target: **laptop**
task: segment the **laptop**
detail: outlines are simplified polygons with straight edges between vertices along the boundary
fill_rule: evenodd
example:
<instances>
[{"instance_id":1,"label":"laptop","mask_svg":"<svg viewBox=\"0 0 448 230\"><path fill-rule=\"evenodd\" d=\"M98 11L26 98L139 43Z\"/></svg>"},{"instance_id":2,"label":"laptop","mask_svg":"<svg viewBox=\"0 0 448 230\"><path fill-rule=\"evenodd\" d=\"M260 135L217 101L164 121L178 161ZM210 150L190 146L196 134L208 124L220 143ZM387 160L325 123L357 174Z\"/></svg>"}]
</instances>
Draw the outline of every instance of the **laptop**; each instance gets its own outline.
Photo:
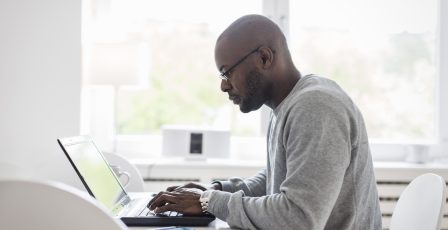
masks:
<instances>
[{"instance_id":1,"label":"laptop","mask_svg":"<svg viewBox=\"0 0 448 230\"><path fill-rule=\"evenodd\" d=\"M60 146L87 190L89 194L103 204L116 218L120 218L126 225L131 226L206 226L216 218L212 215L189 216L174 212L168 212L160 214L155 214L146 207L154 193L127 193L124 188L114 173L94 142L90 136L77 136L75 137L61 138L57 140Z\"/></svg>"}]
</instances>

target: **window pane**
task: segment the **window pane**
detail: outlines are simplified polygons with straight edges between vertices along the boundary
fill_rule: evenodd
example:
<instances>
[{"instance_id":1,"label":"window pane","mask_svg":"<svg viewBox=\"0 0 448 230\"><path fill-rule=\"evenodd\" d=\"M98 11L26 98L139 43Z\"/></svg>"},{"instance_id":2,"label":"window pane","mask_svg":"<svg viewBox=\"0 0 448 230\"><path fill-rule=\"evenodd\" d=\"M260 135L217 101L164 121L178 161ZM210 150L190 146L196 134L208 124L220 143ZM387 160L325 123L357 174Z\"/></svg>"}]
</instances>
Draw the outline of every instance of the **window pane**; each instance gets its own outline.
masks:
<instances>
[{"instance_id":1,"label":"window pane","mask_svg":"<svg viewBox=\"0 0 448 230\"><path fill-rule=\"evenodd\" d=\"M108 15L96 21L100 30L118 32L127 41L145 42L149 48L150 60L150 67L148 79L149 85L146 89L120 89L118 96L118 134L145 134L158 132L163 124L176 124L206 126L218 128L230 128L233 135L258 135L260 131L260 112L254 112L247 114L242 114L237 106L230 102L227 95L220 90L220 82L214 60L214 47L217 37L229 24L242 15L254 13L261 14L262 8L262 0L239 1L235 0L219 1L197 0L188 1L180 0L116 0L98 7L110 12L102 13ZM97 14L101 17L101 11Z\"/></svg>"},{"instance_id":2,"label":"window pane","mask_svg":"<svg viewBox=\"0 0 448 230\"><path fill-rule=\"evenodd\" d=\"M295 62L302 73L316 73L335 80L346 90L363 112L370 138L386 139L391 141L431 139L435 138L435 93L436 71L435 65L437 5L436 0L421 1L417 0L366 0L362 1L350 0L335 1L327 0L316 0L314 1L290 1L291 34L290 43Z\"/></svg>"}]
</instances>

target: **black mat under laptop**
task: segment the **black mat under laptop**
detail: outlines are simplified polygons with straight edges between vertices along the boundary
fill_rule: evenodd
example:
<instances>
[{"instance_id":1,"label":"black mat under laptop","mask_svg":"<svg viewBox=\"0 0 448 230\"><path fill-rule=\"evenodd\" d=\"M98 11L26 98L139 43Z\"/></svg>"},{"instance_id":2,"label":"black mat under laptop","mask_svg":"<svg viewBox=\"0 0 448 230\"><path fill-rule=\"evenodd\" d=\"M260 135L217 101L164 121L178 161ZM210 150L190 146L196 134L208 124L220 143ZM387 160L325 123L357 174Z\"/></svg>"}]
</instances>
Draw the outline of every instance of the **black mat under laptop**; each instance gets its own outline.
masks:
<instances>
[{"instance_id":1,"label":"black mat under laptop","mask_svg":"<svg viewBox=\"0 0 448 230\"><path fill-rule=\"evenodd\" d=\"M106 160L93 141L89 136L78 136L58 139L59 144L90 195L99 201L109 209L116 218L120 218L127 226L206 226L216 218L211 215L189 216L178 213L174 213L155 214L147 209L146 206L152 196L152 193L127 193L113 172Z\"/></svg>"}]
</instances>

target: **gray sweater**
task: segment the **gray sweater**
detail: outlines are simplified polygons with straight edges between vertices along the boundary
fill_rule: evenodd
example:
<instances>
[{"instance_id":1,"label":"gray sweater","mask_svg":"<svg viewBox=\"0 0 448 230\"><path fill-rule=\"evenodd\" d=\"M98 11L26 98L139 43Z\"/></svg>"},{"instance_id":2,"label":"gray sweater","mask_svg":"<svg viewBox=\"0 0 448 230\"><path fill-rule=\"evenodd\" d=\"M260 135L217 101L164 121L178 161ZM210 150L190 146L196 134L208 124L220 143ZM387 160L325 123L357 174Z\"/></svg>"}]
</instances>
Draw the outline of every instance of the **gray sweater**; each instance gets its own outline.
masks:
<instances>
[{"instance_id":1,"label":"gray sweater","mask_svg":"<svg viewBox=\"0 0 448 230\"><path fill-rule=\"evenodd\" d=\"M273 112L268 132L267 161L266 168L253 177L248 179L232 178L228 181L221 181L223 191L207 191L210 200L208 210L219 218L226 221L232 227L246 229L335 229L339 230L352 229L381 229L381 215L372 162L365 125L360 111L343 90L333 81L313 75L309 75L300 79L291 92Z\"/></svg>"}]
</instances>

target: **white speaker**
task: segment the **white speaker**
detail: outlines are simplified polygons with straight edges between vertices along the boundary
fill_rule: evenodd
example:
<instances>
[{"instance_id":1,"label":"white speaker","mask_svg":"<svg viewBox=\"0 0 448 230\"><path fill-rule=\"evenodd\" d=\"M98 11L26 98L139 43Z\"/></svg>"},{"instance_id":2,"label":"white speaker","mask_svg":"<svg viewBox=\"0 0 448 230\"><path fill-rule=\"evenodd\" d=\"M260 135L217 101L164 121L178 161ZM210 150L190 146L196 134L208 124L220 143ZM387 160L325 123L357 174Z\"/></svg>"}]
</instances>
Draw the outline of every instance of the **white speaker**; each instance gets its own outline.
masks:
<instances>
[{"instance_id":1,"label":"white speaker","mask_svg":"<svg viewBox=\"0 0 448 230\"><path fill-rule=\"evenodd\" d=\"M190 159L220 158L229 158L230 140L230 130L225 130L204 128L185 126L164 126L162 129L162 155L169 157L182 157Z\"/></svg>"}]
</instances>

